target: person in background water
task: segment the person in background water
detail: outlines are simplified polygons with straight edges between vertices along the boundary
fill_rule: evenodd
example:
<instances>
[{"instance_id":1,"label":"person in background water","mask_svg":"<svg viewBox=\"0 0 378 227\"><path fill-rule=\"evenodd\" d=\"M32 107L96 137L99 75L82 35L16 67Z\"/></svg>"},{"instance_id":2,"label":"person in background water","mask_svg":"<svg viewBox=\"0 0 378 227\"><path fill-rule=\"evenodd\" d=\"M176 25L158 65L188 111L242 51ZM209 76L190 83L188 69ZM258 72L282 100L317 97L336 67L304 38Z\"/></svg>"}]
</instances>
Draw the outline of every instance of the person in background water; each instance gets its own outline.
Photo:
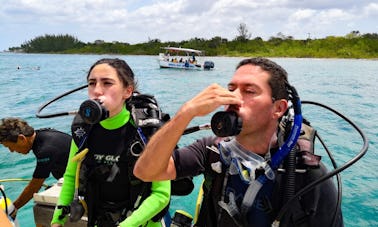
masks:
<instances>
[{"instance_id":1,"label":"person in background water","mask_svg":"<svg viewBox=\"0 0 378 227\"><path fill-rule=\"evenodd\" d=\"M25 120L18 118L10 117L1 119L0 126L0 143L11 151L26 155L32 150L36 158L37 164L31 180L20 195L14 202L14 204L16 211L26 204L33 196L33 194L38 192L42 186L46 178L48 178L51 173L54 178L59 179L63 176L67 163L71 141L71 136L65 133L53 129L47 128L35 130Z\"/></svg>"},{"instance_id":2,"label":"person in background water","mask_svg":"<svg viewBox=\"0 0 378 227\"><path fill-rule=\"evenodd\" d=\"M250 206L245 206L244 199L248 202L248 196L244 197L250 183L254 183L257 176L266 170L257 168L267 162L278 151L279 145L278 135L280 119L288 109L287 72L280 66L271 60L263 58L252 58L243 60L237 65L236 70L226 89L215 83L209 86L190 100L183 104L174 117L154 134L151 138L134 168L134 175L146 181L172 179L188 176L194 176L204 174L203 190L204 196L196 226L204 226L208 227L217 226L271 226L284 203L280 199L286 187L284 173L275 171L276 177L263 185ZM332 221L335 216L335 226L343 226L342 214L337 204L337 192L331 178L318 185L311 191L298 198L281 220L281 226L331 226ZM229 111L235 112L242 120L242 128L240 133L234 137L224 138L219 138L212 136L200 139L190 145L176 149L176 144L191 121L196 117L205 116L223 105ZM328 171L320 162L316 168L308 168L305 173L296 175L296 192Z\"/></svg>"},{"instance_id":3,"label":"person in background water","mask_svg":"<svg viewBox=\"0 0 378 227\"><path fill-rule=\"evenodd\" d=\"M87 75L88 89L89 98L99 103L109 111L109 117L91 125L83 146L79 145L75 138L80 137L80 133L87 125L79 114L75 117L72 128L73 140L70 153L70 161L77 154L88 148L88 152L81 163L80 174L80 186L78 190L87 206L88 226L106 227L119 226L161 226L161 219L164 215L170 199L170 181L160 181L149 183L144 183L132 175L134 165L131 154L138 140L137 130L125 103L131 98L136 89L136 84L133 71L125 61L117 58L107 58L96 61L91 67ZM53 227L63 226L66 221L64 214L64 207L72 206L74 199L77 162L69 161L64 177L61 193L51 223ZM142 196L141 192L149 192ZM136 207L141 195L141 200ZM73 214L71 209L71 218Z\"/></svg>"}]
</instances>

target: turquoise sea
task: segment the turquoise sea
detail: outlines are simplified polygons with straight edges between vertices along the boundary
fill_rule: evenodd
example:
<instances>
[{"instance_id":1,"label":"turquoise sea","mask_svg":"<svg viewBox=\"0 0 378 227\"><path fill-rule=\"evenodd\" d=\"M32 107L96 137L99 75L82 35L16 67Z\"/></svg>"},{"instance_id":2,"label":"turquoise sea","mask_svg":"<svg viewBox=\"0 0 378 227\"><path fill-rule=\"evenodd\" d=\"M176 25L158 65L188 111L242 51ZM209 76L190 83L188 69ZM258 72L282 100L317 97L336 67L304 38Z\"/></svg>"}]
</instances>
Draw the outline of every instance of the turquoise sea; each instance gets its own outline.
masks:
<instances>
[{"instance_id":1,"label":"turquoise sea","mask_svg":"<svg viewBox=\"0 0 378 227\"><path fill-rule=\"evenodd\" d=\"M181 104L212 83L218 83L225 86L232 75L236 65L242 58L216 57L211 58L215 64L215 69L211 71L187 71L159 69L155 56L75 55L25 54L0 53L0 118L12 116L24 118L35 128L52 127L68 133L73 116L43 119L35 118L36 111L43 104L63 93L85 84L86 71L97 60L104 57L118 57L126 60L134 71L138 80L139 90L144 93L149 93L155 95L163 110L173 116ZM365 133L369 140L369 151L358 162L341 172L342 184L342 208L346 226L378 226L378 160L377 156L378 122L378 94L377 90L378 80L378 60L314 59L273 58L276 62L282 65L289 73L289 80L296 88L302 100L316 101L336 109L357 124ZM319 107L311 105L302 105L303 114L318 131L329 147L338 165L341 166L357 155L362 147L362 140L358 133L345 122L331 113ZM17 178L30 179L36 162L32 153L22 156L8 151L1 145L0 150L0 180ZM62 99L45 109L42 114L76 110L86 98L86 91L82 90ZM183 209L193 214L199 185L202 180L199 176L195 181L197 186L193 193L186 197L173 197L171 212L177 209ZM35 226L32 211L33 200L18 212L18 216L21 227ZM26 182L4 182L6 195L14 201L25 186ZM183 136L179 145L184 145L203 135L208 135L212 131L202 131ZM320 145L316 144L317 152L331 169L330 160ZM194 119L191 126L209 122L211 116ZM49 178L46 183L53 184L55 179Z\"/></svg>"}]
</instances>

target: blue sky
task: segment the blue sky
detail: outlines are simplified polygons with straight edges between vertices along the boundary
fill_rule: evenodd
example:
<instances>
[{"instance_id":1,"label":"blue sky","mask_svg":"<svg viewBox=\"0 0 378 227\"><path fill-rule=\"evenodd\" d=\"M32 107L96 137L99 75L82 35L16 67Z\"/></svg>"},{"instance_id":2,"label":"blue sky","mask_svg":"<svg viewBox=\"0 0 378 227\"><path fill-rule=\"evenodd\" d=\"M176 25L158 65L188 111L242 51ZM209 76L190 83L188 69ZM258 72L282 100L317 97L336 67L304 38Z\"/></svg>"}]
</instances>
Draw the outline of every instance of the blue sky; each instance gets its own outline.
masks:
<instances>
[{"instance_id":1,"label":"blue sky","mask_svg":"<svg viewBox=\"0 0 378 227\"><path fill-rule=\"evenodd\" d=\"M12 0L0 2L0 51L17 46L38 36L42 36L46 34L69 34L84 42L92 42L99 39L109 42L114 41L127 42L132 44L145 42L151 39L159 39L163 41L179 41L197 37L208 39L218 36L231 40L238 35L237 27L241 23L245 23L252 38L261 37L265 40L280 33L292 36L296 39L315 38L322 38L333 35L341 37L356 29L362 33L378 33L378 0L344 0L340 1L320 0L207 0L76 0Z\"/></svg>"}]
</instances>

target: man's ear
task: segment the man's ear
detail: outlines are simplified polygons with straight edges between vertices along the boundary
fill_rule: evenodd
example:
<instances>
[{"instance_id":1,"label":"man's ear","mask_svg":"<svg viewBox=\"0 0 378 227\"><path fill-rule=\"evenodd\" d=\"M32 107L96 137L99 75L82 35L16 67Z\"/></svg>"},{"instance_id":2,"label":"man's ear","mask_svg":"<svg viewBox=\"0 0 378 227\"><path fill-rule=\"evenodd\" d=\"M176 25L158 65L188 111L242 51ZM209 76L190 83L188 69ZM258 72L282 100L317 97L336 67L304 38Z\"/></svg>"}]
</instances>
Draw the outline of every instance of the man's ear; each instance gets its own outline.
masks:
<instances>
[{"instance_id":1,"label":"man's ear","mask_svg":"<svg viewBox=\"0 0 378 227\"><path fill-rule=\"evenodd\" d=\"M274 111L273 115L275 119L278 119L284 115L288 107L288 101L285 99L279 99L281 100L276 100L274 103Z\"/></svg>"},{"instance_id":2,"label":"man's ear","mask_svg":"<svg viewBox=\"0 0 378 227\"><path fill-rule=\"evenodd\" d=\"M25 135L21 134L19 134L17 139L17 143L22 142L23 142L27 141L27 137Z\"/></svg>"}]
</instances>

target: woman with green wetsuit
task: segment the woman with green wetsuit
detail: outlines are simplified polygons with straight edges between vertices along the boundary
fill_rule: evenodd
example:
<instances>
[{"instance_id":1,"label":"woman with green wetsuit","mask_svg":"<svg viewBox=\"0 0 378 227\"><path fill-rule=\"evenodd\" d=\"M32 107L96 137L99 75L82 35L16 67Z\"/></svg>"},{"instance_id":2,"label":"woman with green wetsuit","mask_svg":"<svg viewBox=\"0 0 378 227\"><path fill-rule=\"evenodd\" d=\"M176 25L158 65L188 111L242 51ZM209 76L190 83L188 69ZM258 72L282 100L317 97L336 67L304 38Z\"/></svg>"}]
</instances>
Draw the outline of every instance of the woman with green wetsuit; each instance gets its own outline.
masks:
<instances>
[{"instance_id":1,"label":"woman with green wetsuit","mask_svg":"<svg viewBox=\"0 0 378 227\"><path fill-rule=\"evenodd\" d=\"M161 181L146 183L133 176L132 171L136 157L130 154L134 146L138 141L138 131L125 104L136 89L136 83L134 79L134 73L125 61L116 58L114 59L102 59L98 61L91 67L87 76L89 98L97 102L109 112L109 117L99 122L91 125L86 124L80 115L76 116L72 125L72 140L69 159L64 178L62 189L51 224L52 227L59 227L64 225L68 217L72 220L77 214L77 204L86 211L88 218L88 226L106 227L119 226L123 227L130 226L161 226L161 219L170 200L170 181ZM76 157L84 151L88 151L79 162Z\"/></svg>"}]
</instances>

